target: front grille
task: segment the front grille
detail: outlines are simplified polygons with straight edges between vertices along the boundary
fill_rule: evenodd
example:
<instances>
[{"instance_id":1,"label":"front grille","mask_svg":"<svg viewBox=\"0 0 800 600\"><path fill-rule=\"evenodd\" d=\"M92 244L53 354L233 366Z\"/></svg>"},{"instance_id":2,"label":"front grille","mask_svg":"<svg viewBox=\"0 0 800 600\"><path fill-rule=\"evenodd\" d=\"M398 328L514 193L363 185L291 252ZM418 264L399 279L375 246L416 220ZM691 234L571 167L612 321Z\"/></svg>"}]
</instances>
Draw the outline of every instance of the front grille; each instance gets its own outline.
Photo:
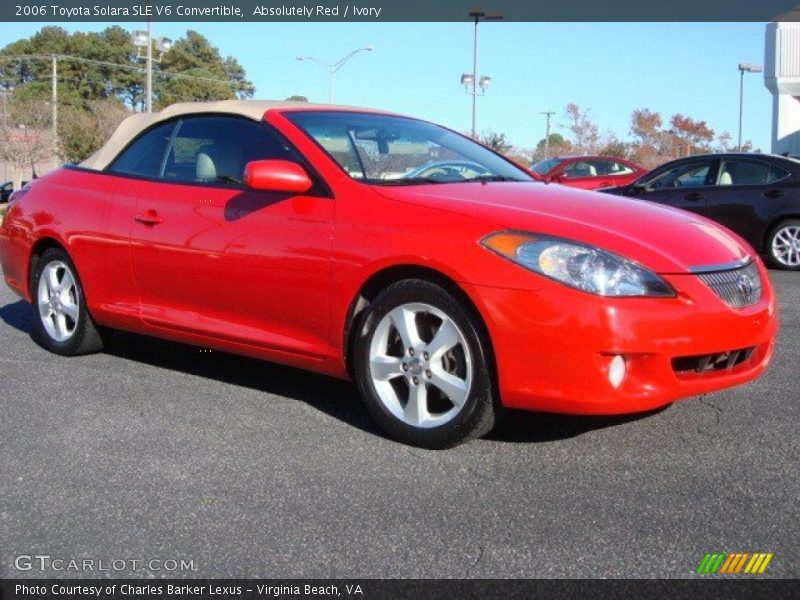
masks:
<instances>
[{"instance_id":1,"label":"front grille","mask_svg":"<svg viewBox=\"0 0 800 600\"><path fill-rule=\"evenodd\" d=\"M690 356L678 357L672 359L673 370L679 373L695 372L696 373L705 373L723 370L732 368L744 362L751 357L756 347L747 348L729 351L710 354Z\"/></svg>"},{"instance_id":2,"label":"front grille","mask_svg":"<svg viewBox=\"0 0 800 600\"><path fill-rule=\"evenodd\" d=\"M760 300L762 293L762 283L756 263L751 261L748 265L737 268L717 271L696 273L698 277L707 285L727 304L733 308L740 308L752 305Z\"/></svg>"}]
</instances>

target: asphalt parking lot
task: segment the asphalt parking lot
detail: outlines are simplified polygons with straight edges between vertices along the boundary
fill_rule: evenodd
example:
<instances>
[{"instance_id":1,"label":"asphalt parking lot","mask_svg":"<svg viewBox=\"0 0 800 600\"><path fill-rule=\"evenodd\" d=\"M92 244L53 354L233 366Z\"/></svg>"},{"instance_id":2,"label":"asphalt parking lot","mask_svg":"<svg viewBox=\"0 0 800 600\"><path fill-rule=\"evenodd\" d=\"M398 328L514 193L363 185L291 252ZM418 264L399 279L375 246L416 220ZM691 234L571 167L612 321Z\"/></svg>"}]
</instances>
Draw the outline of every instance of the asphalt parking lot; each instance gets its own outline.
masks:
<instances>
[{"instance_id":1,"label":"asphalt parking lot","mask_svg":"<svg viewBox=\"0 0 800 600\"><path fill-rule=\"evenodd\" d=\"M682 402L646 416L630 418L583 418L515 413L490 437L450 451L434 452L405 447L383 437L370 420L350 384L266 363L128 335L119 335L104 354L74 359L59 358L41 349L30 339L31 309L3 286L0 290L0 577L87 576L93 573L14 568L15 556L39 554L63 559L192 560L195 570L169 572L137 567L97 575L229 577L691 577L706 551L774 552L765 576L800 576L800 467L800 274L771 271L779 296L782 324L774 363L759 381L736 389Z\"/></svg>"}]
</instances>

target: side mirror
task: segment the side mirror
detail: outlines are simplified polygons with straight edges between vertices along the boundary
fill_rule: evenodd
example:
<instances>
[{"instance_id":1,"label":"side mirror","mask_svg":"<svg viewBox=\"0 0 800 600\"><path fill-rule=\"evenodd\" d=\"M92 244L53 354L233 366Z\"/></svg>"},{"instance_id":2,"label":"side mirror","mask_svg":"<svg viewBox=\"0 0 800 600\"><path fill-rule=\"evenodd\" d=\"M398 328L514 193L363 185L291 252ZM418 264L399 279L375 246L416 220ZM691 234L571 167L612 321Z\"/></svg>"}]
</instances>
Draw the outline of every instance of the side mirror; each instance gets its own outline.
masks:
<instances>
[{"instance_id":1,"label":"side mirror","mask_svg":"<svg viewBox=\"0 0 800 600\"><path fill-rule=\"evenodd\" d=\"M643 193L647 190L647 186L644 184L634 184L630 187L633 192L633 193L638 195Z\"/></svg>"},{"instance_id":2,"label":"side mirror","mask_svg":"<svg viewBox=\"0 0 800 600\"><path fill-rule=\"evenodd\" d=\"M560 183L567 179L567 175L565 173L561 173L551 177L550 180L551 182Z\"/></svg>"},{"instance_id":3,"label":"side mirror","mask_svg":"<svg viewBox=\"0 0 800 600\"><path fill-rule=\"evenodd\" d=\"M247 187L253 190L301 194L306 192L312 187L313 183L306 171L298 164L283 160L258 160L247 163L244 174L244 182Z\"/></svg>"}]
</instances>

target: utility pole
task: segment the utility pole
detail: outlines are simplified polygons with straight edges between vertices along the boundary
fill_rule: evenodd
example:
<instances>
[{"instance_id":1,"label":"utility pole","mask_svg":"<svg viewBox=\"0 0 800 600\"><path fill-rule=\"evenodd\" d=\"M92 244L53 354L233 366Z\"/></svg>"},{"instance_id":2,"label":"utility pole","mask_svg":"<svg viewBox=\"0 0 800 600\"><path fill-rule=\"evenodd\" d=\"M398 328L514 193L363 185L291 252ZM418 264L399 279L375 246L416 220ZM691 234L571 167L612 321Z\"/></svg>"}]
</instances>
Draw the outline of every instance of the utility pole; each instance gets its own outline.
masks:
<instances>
[{"instance_id":1,"label":"utility pole","mask_svg":"<svg viewBox=\"0 0 800 600\"><path fill-rule=\"evenodd\" d=\"M147 25L147 42L146 65L146 113L152 113L152 64L153 60L152 53L152 26L150 18L148 18Z\"/></svg>"},{"instance_id":2,"label":"utility pole","mask_svg":"<svg viewBox=\"0 0 800 600\"><path fill-rule=\"evenodd\" d=\"M3 121L4 135L6 134L8 126L8 104L7 97L9 92L9 88L5 88L7 89L2 90L3 98ZM4 159L3 162L3 182L6 182L9 178L9 165L8 160Z\"/></svg>"},{"instance_id":3,"label":"utility pole","mask_svg":"<svg viewBox=\"0 0 800 600\"><path fill-rule=\"evenodd\" d=\"M539 114L546 115L546 130L545 143L544 158L549 158L549 149L551 118L555 113L555 111L544 111Z\"/></svg>"},{"instance_id":4,"label":"utility pole","mask_svg":"<svg viewBox=\"0 0 800 600\"><path fill-rule=\"evenodd\" d=\"M51 88L52 86L51 95L52 125L53 147L53 152L54 168L58 168L59 164L59 159L58 155L59 151L58 138L58 114L57 103L58 99L57 88L57 65L58 57L54 53L51 57Z\"/></svg>"}]
</instances>

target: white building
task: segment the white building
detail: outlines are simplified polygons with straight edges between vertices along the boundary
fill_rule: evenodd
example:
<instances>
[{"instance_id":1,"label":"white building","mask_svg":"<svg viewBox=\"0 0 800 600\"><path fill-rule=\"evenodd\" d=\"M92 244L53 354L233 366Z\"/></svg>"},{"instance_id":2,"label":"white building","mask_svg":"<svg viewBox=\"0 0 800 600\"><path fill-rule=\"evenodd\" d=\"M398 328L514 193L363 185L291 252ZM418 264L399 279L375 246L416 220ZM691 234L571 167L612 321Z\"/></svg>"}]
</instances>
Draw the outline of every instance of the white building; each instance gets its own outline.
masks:
<instances>
[{"instance_id":1,"label":"white building","mask_svg":"<svg viewBox=\"0 0 800 600\"><path fill-rule=\"evenodd\" d=\"M800 22L772 22L767 24L766 34L764 84L773 95L772 153L778 154L787 153L800 156Z\"/></svg>"}]
</instances>

